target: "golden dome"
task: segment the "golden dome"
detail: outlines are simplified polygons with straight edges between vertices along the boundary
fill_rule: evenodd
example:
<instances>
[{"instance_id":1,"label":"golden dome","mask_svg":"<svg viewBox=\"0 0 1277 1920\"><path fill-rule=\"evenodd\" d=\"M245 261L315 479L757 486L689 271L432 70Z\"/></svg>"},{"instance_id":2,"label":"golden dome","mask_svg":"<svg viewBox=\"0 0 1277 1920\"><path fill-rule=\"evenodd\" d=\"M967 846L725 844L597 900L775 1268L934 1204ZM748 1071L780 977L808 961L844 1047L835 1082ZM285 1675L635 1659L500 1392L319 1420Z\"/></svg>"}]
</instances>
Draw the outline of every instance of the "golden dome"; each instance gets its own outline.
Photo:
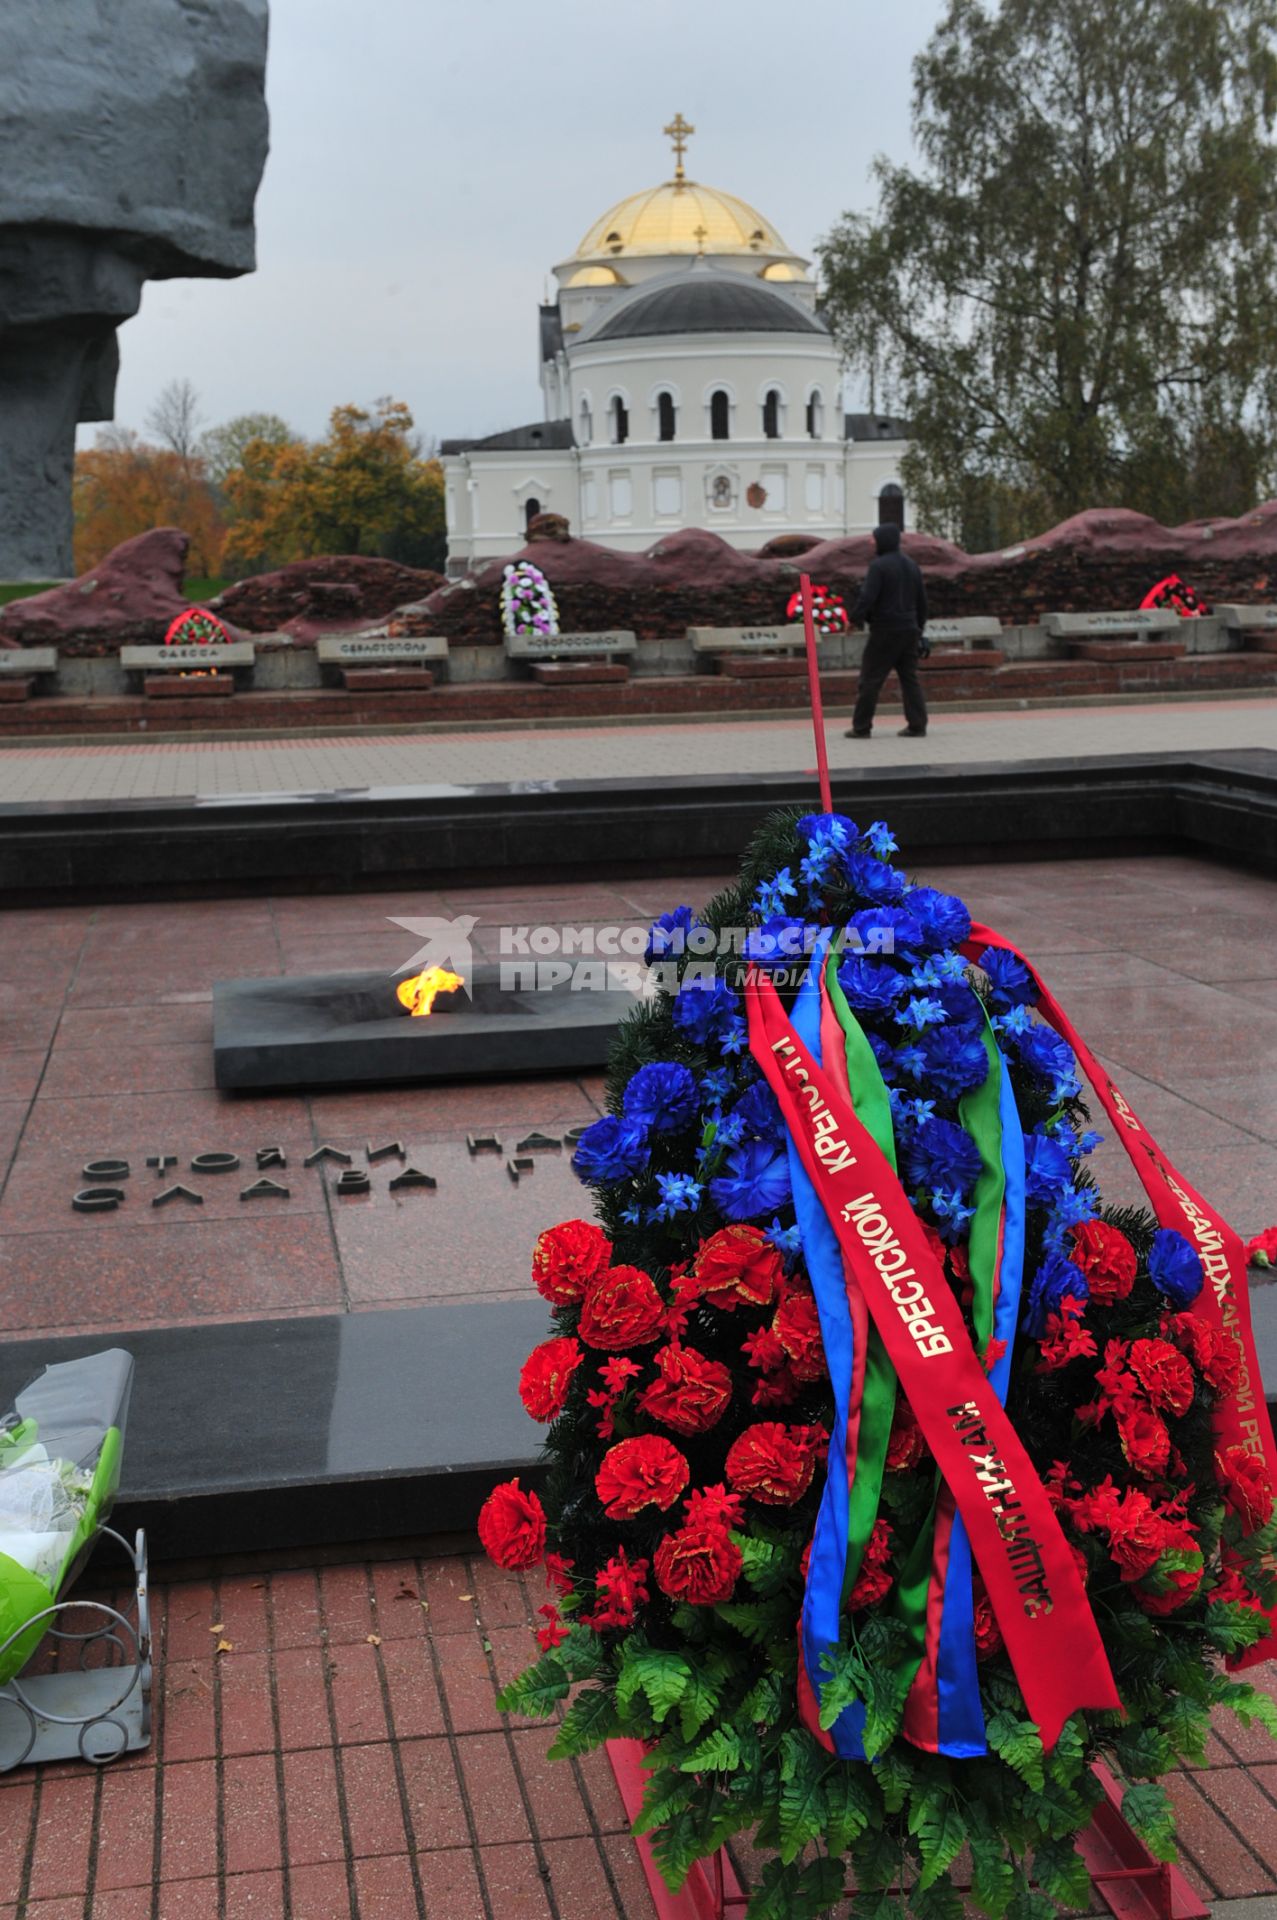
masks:
<instances>
[{"instance_id":1,"label":"golden dome","mask_svg":"<svg viewBox=\"0 0 1277 1920\"><path fill-rule=\"evenodd\" d=\"M571 276L566 284L571 287L585 287L625 285L621 275L609 266L592 265L578 268Z\"/></svg>"},{"instance_id":2,"label":"golden dome","mask_svg":"<svg viewBox=\"0 0 1277 1920\"><path fill-rule=\"evenodd\" d=\"M677 179L630 196L613 206L589 228L575 252L574 259L681 254L792 254L770 222L747 203L731 194L690 181Z\"/></svg>"},{"instance_id":3,"label":"golden dome","mask_svg":"<svg viewBox=\"0 0 1277 1920\"><path fill-rule=\"evenodd\" d=\"M804 276L799 269L788 262L773 262L763 269L760 276L763 280L771 282L789 282L802 280Z\"/></svg>"}]
</instances>

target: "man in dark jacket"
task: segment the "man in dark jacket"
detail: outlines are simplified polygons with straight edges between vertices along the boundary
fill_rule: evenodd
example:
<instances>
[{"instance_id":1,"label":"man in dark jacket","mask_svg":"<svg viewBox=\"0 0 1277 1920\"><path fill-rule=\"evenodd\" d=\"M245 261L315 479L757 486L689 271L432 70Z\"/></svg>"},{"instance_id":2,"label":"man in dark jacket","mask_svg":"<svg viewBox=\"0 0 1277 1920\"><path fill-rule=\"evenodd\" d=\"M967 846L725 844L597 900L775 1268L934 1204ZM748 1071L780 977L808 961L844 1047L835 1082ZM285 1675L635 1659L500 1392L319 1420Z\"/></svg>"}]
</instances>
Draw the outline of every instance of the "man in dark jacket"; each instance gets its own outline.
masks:
<instances>
[{"instance_id":1,"label":"man in dark jacket","mask_svg":"<svg viewBox=\"0 0 1277 1920\"><path fill-rule=\"evenodd\" d=\"M902 691L906 725L900 732L919 738L927 733L927 708L917 672L918 657L926 650L923 635L927 618L926 594L918 564L900 550L900 528L886 523L874 529L875 554L849 617L853 625L869 624L852 724L847 737L869 738L882 686L891 671L896 671Z\"/></svg>"}]
</instances>

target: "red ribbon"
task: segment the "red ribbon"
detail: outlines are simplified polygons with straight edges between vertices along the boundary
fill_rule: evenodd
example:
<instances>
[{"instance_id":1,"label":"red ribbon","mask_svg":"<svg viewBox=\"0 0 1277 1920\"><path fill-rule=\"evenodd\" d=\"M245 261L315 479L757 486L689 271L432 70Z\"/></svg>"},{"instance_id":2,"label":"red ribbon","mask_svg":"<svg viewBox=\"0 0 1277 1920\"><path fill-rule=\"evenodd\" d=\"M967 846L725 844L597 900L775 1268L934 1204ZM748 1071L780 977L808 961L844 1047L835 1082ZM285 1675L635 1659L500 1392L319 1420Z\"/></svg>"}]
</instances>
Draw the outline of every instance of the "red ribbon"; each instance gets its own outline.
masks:
<instances>
[{"instance_id":1,"label":"red ribbon","mask_svg":"<svg viewBox=\"0 0 1277 1920\"><path fill-rule=\"evenodd\" d=\"M1251 1320L1246 1254L1241 1237L1174 1167L1077 1031L1034 967L1009 939L975 922L962 953L975 960L990 946L1011 953L1027 968L1039 991L1038 1007L1046 1020L1071 1046L1134 1167L1160 1225L1181 1233L1199 1252L1207 1280L1193 1310L1234 1342L1239 1362L1239 1381L1235 1393L1214 1402L1213 1427L1219 1447L1241 1446L1261 1456L1277 1488L1277 1448L1262 1391L1261 1375ZM1243 1668L1277 1656L1277 1613L1266 1612L1271 1628L1265 1639L1228 1662L1229 1667Z\"/></svg>"},{"instance_id":2,"label":"red ribbon","mask_svg":"<svg viewBox=\"0 0 1277 1920\"><path fill-rule=\"evenodd\" d=\"M772 983L752 968L746 982L751 1050L779 1101L784 1117L924 1434L961 1513L1028 1710L1049 1749L1072 1713L1082 1708L1121 1710L1112 1674L1078 1571L1041 1483L976 1356L959 1307L893 1170L846 1098L810 1056L792 1029Z\"/></svg>"}]
</instances>

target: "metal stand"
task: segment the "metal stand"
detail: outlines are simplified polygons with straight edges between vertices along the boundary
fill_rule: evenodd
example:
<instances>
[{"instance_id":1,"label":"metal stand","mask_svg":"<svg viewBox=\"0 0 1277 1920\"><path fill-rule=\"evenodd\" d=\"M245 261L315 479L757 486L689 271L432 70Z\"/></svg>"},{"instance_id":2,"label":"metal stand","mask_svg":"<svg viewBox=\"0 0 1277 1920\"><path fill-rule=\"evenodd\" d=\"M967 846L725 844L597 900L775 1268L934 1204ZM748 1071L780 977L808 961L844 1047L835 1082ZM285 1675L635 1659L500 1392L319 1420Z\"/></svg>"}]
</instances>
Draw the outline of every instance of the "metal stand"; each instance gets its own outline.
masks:
<instances>
[{"instance_id":1,"label":"metal stand","mask_svg":"<svg viewBox=\"0 0 1277 1920\"><path fill-rule=\"evenodd\" d=\"M51 1621L47 1636L61 1644L60 1657L68 1662L56 1671L16 1678L0 1689L0 1773L21 1765L78 1759L101 1766L150 1744L152 1665L145 1533L139 1529L134 1547L111 1528L101 1528L101 1535L116 1543L131 1564L134 1592L125 1612L92 1600L61 1601L27 1622L0 1647L0 1658L40 1621ZM66 1617L77 1613L88 1619L83 1629ZM103 1664L88 1665L95 1648L103 1657Z\"/></svg>"}]
</instances>

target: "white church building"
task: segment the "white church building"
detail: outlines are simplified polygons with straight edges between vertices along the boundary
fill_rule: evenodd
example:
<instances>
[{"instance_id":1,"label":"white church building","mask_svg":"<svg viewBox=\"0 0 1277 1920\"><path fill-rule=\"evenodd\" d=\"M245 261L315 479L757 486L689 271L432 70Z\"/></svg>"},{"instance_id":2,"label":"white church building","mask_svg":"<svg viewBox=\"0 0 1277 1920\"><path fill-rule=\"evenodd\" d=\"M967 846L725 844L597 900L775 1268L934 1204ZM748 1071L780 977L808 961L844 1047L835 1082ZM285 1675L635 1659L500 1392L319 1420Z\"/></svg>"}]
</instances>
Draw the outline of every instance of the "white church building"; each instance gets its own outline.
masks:
<instances>
[{"instance_id":1,"label":"white church building","mask_svg":"<svg viewBox=\"0 0 1277 1920\"><path fill-rule=\"evenodd\" d=\"M618 202L590 227L572 256L554 268L558 298L540 308L540 351L544 420L475 440L447 440L440 449L445 476L449 574L456 576L521 546L531 518L543 511L565 516L573 534L620 550L642 551L673 529L703 527L748 550L782 533L828 538L864 531L887 519L903 525L905 504L899 464L907 443L899 420L843 411L840 354L816 307L817 289L809 267L760 213L737 197L687 179L682 157L691 128L679 115L665 130L675 144L674 178Z\"/></svg>"}]
</instances>

